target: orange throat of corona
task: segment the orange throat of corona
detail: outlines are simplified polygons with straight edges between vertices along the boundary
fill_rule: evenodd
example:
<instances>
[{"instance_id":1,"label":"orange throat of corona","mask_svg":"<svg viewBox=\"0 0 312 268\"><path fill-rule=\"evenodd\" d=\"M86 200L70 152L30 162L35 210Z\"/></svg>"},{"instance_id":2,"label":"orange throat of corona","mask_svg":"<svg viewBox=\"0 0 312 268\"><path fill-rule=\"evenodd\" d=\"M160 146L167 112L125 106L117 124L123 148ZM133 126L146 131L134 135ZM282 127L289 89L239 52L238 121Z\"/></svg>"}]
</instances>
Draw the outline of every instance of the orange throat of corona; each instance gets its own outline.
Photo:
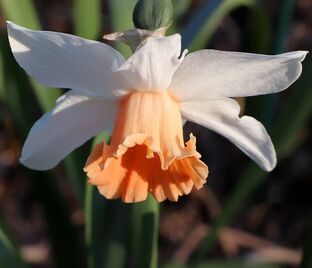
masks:
<instances>
[{"instance_id":1,"label":"orange throat of corona","mask_svg":"<svg viewBox=\"0 0 312 268\"><path fill-rule=\"evenodd\" d=\"M159 203L167 198L172 201L177 201L179 196L190 193L194 185L198 190L203 186L208 175L208 168L200 159L200 155L196 150L196 138L191 134L188 142L184 143L183 136L183 125L178 103L167 91L155 92L134 91L125 96L119 103L119 107L112 135L110 145L103 142L96 145L88 159L84 169L89 179L89 183L97 186L100 193L108 199L121 198L125 203L136 202L146 200L149 191Z\"/></svg>"}]
</instances>

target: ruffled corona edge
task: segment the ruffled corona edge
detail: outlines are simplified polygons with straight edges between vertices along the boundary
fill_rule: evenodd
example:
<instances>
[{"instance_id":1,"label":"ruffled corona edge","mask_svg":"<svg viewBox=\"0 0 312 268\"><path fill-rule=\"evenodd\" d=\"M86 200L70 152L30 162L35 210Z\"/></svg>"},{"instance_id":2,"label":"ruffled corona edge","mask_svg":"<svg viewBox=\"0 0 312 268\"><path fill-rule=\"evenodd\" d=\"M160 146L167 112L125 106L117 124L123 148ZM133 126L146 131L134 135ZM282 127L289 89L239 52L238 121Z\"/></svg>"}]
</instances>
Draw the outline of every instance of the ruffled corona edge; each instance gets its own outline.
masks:
<instances>
[{"instance_id":1,"label":"ruffled corona edge","mask_svg":"<svg viewBox=\"0 0 312 268\"><path fill-rule=\"evenodd\" d=\"M150 191L158 202L168 199L176 202L179 196L190 193L193 186L199 189L205 183L208 173L208 167L199 160L200 156L196 149L196 139L192 134L188 142L184 145L182 120L178 102L167 91L155 92L134 91L120 101L111 140L109 145L104 143L97 145L88 160L85 169L89 178L89 182L97 186L101 194L109 199L120 198L125 202L137 202L145 200Z\"/></svg>"},{"instance_id":2,"label":"ruffled corona edge","mask_svg":"<svg viewBox=\"0 0 312 268\"><path fill-rule=\"evenodd\" d=\"M114 146L103 143L97 144L89 157L84 170L89 178L89 183L97 186L100 193L108 199L113 199L120 198L127 203L144 201L147 197L149 191L159 203L167 198L171 201L177 201L179 196L190 193L193 187L200 189L206 181L208 174L208 168L203 162L199 160L200 155L196 150L196 139L192 134L186 145L181 151L179 155L172 157L167 161L163 160L168 163L167 169L163 169L162 161L163 155L159 152L153 152L149 146L152 142L152 138L142 134L134 134L127 137L117 148Z\"/></svg>"}]
</instances>

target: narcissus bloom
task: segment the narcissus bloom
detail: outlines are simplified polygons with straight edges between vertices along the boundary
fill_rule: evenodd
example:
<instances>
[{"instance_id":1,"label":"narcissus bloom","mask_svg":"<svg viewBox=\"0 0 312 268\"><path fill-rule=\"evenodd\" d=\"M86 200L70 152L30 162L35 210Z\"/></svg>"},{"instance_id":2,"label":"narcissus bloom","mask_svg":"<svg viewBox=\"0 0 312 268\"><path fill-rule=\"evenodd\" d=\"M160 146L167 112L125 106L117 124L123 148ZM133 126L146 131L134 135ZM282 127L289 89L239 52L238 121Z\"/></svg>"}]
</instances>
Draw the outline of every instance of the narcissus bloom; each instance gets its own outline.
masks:
<instances>
[{"instance_id":1,"label":"narcissus bloom","mask_svg":"<svg viewBox=\"0 0 312 268\"><path fill-rule=\"evenodd\" d=\"M38 120L32 128L24 145L20 161L26 166L38 170L51 169L73 150L103 130L110 130L113 126L110 144L101 143L96 146L90 156L84 169L89 177L89 182L97 186L101 194L107 198L120 198L126 202L138 202L146 199L149 191L157 201L170 200L177 201L179 196L189 193L194 186L198 189L202 187L208 175L208 168L200 159L200 155L196 150L196 139L192 134L186 144L183 139L183 120L191 121L204 126L226 137L263 168L268 171L272 170L276 164L276 154L270 138L262 124L255 119L247 116L239 117L240 107L232 97L251 96L279 92L290 86L301 74L301 63L307 52L299 51L273 56L211 50L203 50L189 54L181 53L181 38L179 34L166 37L150 37L134 53L128 60L110 46L63 33L33 31L8 22L9 39L13 53L18 63L30 75L46 86L72 89L57 100L55 108Z\"/></svg>"}]
</instances>

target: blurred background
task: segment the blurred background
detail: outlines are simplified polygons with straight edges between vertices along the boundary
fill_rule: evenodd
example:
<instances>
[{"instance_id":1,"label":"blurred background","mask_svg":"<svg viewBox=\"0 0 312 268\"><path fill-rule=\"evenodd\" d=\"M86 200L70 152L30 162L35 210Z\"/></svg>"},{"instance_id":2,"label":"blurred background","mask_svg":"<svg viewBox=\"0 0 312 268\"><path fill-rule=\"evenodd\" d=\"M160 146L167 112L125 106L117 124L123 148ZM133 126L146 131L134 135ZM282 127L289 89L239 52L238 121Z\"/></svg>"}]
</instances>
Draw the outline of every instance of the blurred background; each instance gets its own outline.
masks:
<instances>
[{"instance_id":1,"label":"blurred background","mask_svg":"<svg viewBox=\"0 0 312 268\"><path fill-rule=\"evenodd\" d=\"M119 201L106 201L91 187L87 186L82 168L92 145L92 141L77 150L55 169L47 172L34 172L20 165L18 160L24 140L33 123L46 111L51 109L62 90L47 90L29 78L13 59L8 43L5 20L10 20L25 27L71 33L87 38L101 40L102 34L134 28L131 17L136 0L36 0L0 0L0 268L31 267L43 268L60 267L116 268L123 267L156 267L142 263L139 258L159 258L159 267L266 268L291 267L312 268L312 149L311 115L312 109L312 57L308 55L303 65L303 74L293 86L279 94L238 100L244 113L254 116L264 124L272 138L278 154L278 165L272 173L264 173L233 145L222 137L198 126L187 123L184 130L187 137L192 130L198 141L198 150L210 170L208 182L203 189L184 196L176 203L166 201L160 205L159 242L150 246L146 237L157 228L148 221L140 221L145 205L123 204ZM312 0L306 0L191 0L173 0L174 16L169 33L179 32L183 39L183 46L191 51L205 48L271 54L276 54L294 50L312 50ZM123 45L111 43L126 56L130 55L129 49ZM147 228L146 233L140 231Z\"/></svg>"}]
</instances>

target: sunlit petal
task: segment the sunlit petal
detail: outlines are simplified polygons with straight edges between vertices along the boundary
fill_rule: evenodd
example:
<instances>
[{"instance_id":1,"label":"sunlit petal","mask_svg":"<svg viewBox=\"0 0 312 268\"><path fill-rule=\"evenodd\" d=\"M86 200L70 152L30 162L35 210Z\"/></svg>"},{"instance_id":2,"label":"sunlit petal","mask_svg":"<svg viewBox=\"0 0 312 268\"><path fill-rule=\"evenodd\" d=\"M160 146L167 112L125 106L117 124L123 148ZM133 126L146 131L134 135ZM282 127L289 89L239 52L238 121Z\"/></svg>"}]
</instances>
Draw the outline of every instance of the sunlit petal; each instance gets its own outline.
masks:
<instances>
[{"instance_id":1,"label":"sunlit petal","mask_svg":"<svg viewBox=\"0 0 312 268\"><path fill-rule=\"evenodd\" d=\"M85 39L68 34L44 31L36 31L30 30L9 22L8 29L9 39L12 51L16 60L27 73L43 84L51 87L68 88L82 92L88 95L101 96L108 98L112 98L121 93L117 90L120 89L120 80L112 70L118 68L124 61L123 56L117 51L111 47L102 43Z\"/></svg>"},{"instance_id":2,"label":"sunlit petal","mask_svg":"<svg viewBox=\"0 0 312 268\"><path fill-rule=\"evenodd\" d=\"M104 129L110 129L114 120L116 109L116 103L112 102L106 102L101 97L93 98L70 91L64 95L58 100L55 108L50 112L46 114L35 123L30 132L25 142L20 161L26 166L38 170L44 170L52 168L60 162L65 156Z\"/></svg>"},{"instance_id":3,"label":"sunlit petal","mask_svg":"<svg viewBox=\"0 0 312 268\"><path fill-rule=\"evenodd\" d=\"M130 89L155 91L166 90L170 84L173 74L181 63L183 57L179 58L181 51L181 36L177 34L170 36L161 38L153 37L147 39L146 43L137 50L118 71L124 78L125 83L128 84Z\"/></svg>"},{"instance_id":4,"label":"sunlit petal","mask_svg":"<svg viewBox=\"0 0 312 268\"><path fill-rule=\"evenodd\" d=\"M276 154L270 138L262 124L254 118L247 116L239 117L240 108L236 101L229 99L217 99L215 100L200 100L185 102L181 102L181 114L188 120L204 126L224 136L232 142L265 170L270 171L276 166Z\"/></svg>"},{"instance_id":5,"label":"sunlit petal","mask_svg":"<svg viewBox=\"0 0 312 268\"><path fill-rule=\"evenodd\" d=\"M281 54L275 56L245 53L235 52L228 52L213 50L200 50L186 56L183 62L174 75L170 89L172 93L182 101L193 99L210 99L220 97L229 97L250 96L266 94L278 92L283 90L290 86L300 76L302 69L301 63L305 57L307 53L306 51L298 51Z\"/></svg>"}]
</instances>

